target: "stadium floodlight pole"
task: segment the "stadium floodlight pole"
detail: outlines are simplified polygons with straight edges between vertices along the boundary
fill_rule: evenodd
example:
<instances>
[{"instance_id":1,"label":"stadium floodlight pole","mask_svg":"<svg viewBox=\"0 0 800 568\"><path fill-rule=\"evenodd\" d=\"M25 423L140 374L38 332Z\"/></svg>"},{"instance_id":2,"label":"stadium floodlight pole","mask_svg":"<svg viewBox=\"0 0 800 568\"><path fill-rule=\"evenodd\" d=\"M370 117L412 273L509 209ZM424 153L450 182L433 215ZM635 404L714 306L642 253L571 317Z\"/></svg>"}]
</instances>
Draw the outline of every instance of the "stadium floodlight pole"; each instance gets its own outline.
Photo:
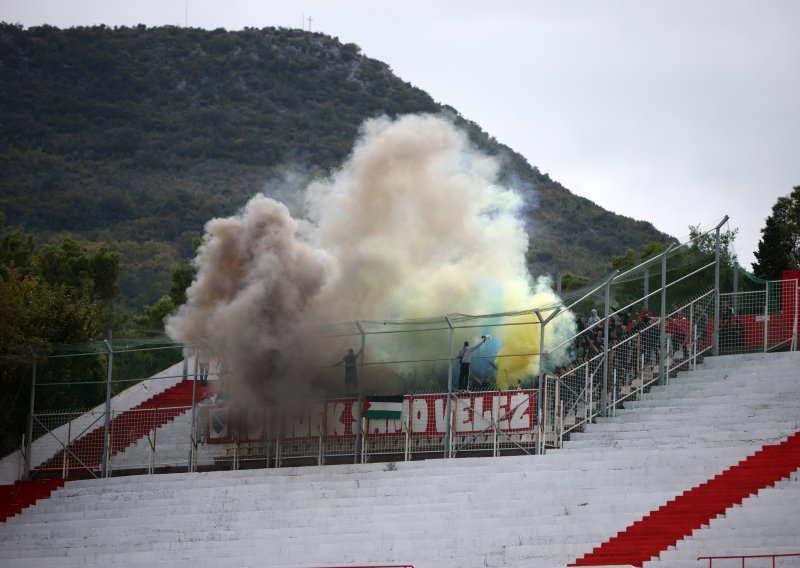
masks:
<instances>
[{"instance_id":1,"label":"stadium floodlight pole","mask_svg":"<svg viewBox=\"0 0 800 568\"><path fill-rule=\"evenodd\" d=\"M619 270L614 270L604 283L605 292L604 299L605 306L604 321L603 373L602 382L602 387L600 401L600 416L607 416L607 409L608 373L609 351L609 338L610 292L611 283L618 274Z\"/></svg>"},{"instance_id":2,"label":"stadium floodlight pole","mask_svg":"<svg viewBox=\"0 0 800 568\"><path fill-rule=\"evenodd\" d=\"M715 228L716 235L715 242L715 258L714 311L713 346L713 356L719 355L719 343L720 303L720 248L721 242L720 233L721 227L730 219L726 214ZM765 326L767 325L765 320Z\"/></svg>"},{"instance_id":3,"label":"stadium floodlight pole","mask_svg":"<svg viewBox=\"0 0 800 568\"><path fill-rule=\"evenodd\" d=\"M444 457L449 459L451 450L450 443L450 434L452 410L452 395L453 369L454 333L454 328L448 314L444 318L450 330L450 342L448 358L448 392L446 404L445 419L445 432Z\"/></svg>"},{"instance_id":4,"label":"stadium floodlight pole","mask_svg":"<svg viewBox=\"0 0 800 568\"><path fill-rule=\"evenodd\" d=\"M661 305L659 343L659 369L658 384L662 385L666 384L666 364L665 357L667 352L666 343L667 345L666 330L666 313L667 267L667 259L668 255L676 245L672 242L661 255Z\"/></svg>"},{"instance_id":5,"label":"stadium floodlight pole","mask_svg":"<svg viewBox=\"0 0 800 568\"><path fill-rule=\"evenodd\" d=\"M103 449L101 471L102 478L108 477L110 450L110 426L111 404L111 386L113 370L113 348L110 341L111 337L111 332L109 329L108 338L104 340L108 353L107 360L106 402L105 403L105 421L103 443Z\"/></svg>"},{"instance_id":6,"label":"stadium floodlight pole","mask_svg":"<svg viewBox=\"0 0 800 568\"><path fill-rule=\"evenodd\" d=\"M31 456L33 429L36 380L37 363L34 357L32 365L31 391L26 443L24 467L24 472L23 476L25 480L30 479Z\"/></svg>"}]
</instances>

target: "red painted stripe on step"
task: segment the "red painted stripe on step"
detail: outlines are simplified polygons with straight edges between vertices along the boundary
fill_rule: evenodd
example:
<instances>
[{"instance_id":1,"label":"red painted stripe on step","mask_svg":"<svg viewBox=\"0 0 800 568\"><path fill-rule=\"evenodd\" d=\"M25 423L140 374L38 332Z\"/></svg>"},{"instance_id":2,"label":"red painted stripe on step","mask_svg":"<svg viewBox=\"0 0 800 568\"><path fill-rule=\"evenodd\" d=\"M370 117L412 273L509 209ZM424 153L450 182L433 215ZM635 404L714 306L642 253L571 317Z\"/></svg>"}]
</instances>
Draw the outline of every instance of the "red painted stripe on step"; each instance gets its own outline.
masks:
<instances>
[{"instance_id":1,"label":"red painted stripe on step","mask_svg":"<svg viewBox=\"0 0 800 568\"><path fill-rule=\"evenodd\" d=\"M4 522L9 518L14 516L26 508L34 504L39 500L48 497L55 490L63 486L67 480L30 480L18 481L11 485L6 485L0 486L0 522Z\"/></svg>"},{"instance_id":2,"label":"red painted stripe on step","mask_svg":"<svg viewBox=\"0 0 800 568\"><path fill-rule=\"evenodd\" d=\"M643 563L659 554L734 505L738 505L746 498L767 487L771 486L800 468L800 432L796 432L781 443L763 447L752 455L701 484L688 490L647 515L587 554L575 560L570 566L599 566L617 564L628 564L641 567Z\"/></svg>"}]
</instances>

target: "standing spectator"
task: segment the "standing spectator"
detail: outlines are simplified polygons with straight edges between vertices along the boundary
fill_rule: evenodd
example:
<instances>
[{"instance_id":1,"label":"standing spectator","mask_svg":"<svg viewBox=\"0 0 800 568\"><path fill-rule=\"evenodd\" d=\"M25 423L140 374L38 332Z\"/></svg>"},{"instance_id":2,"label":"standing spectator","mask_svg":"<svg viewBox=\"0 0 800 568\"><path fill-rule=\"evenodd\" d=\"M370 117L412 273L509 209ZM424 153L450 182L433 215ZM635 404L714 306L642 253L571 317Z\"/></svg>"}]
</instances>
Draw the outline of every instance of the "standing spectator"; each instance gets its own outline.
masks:
<instances>
[{"instance_id":1,"label":"standing spectator","mask_svg":"<svg viewBox=\"0 0 800 568\"><path fill-rule=\"evenodd\" d=\"M348 395L356 395L358 391L357 359L362 354L360 350L356 355L351 347L348 352L337 365L345 364L345 390Z\"/></svg>"},{"instance_id":2,"label":"standing spectator","mask_svg":"<svg viewBox=\"0 0 800 568\"><path fill-rule=\"evenodd\" d=\"M596 309L592 309L590 317L588 319L588 323L589 327L591 327L599 323L600 322L600 318L599 317Z\"/></svg>"},{"instance_id":3,"label":"standing spectator","mask_svg":"<svg viewBox=\"0 0 800 568\"><path fill-rule=\"evenodd\" d=\"M628 329L631 319L631 308L630 306L625 310L619 313L619 317L622 324Z\"/></svg>"},{"instance_id":4,"label":"standing spectator","mask_svg":"<svg viewBox=\"0 0 800 568\"><path fill-rule=\"evenodd\" d=\"M457 356L460 361L459 386L459 390L466 390L469 385L469 374L472 356L474 351L484 344L490 336L482 336L481 341L474 346L470 347L468 341L464 341L464 345Z\"/></svg>"},{"instance_id":5,"label":"standing spectator","mask_svg":"<svg viewBox=\"0 0 800 568\"><path fill-rule=\"evenodd\" d=\"M621 378L627 378L631 369L631 341L624 341L628 338L627 327L621 324L615 328L615 338L618 344L617 351L617 358L618 366L621 372Z\"/></svg>"}]
</instances>

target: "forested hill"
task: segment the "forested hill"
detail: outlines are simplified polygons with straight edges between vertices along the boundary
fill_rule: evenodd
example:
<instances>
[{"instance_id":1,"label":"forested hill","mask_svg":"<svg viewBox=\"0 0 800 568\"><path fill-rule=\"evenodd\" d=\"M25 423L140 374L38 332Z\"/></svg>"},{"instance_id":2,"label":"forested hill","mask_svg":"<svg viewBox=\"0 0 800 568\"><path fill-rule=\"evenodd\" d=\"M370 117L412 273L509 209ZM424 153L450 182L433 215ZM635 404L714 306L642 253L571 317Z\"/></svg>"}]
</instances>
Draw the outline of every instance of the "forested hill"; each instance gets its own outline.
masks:
<instances>
[{"instance_id":1,"label":"forested hill","mask_svg":"<svg viewBox=\"0 0 800 568\"><path fill-rule=\"evenodd\" d=\"M551 272L556 268L596 278L606 273L611 256L653 240L668 240L648 223L616 215L574 195L448 107L434 102L428 94L396 77L387 64L362 55L358 46L319 33L270 28L230 32L168 27L107 28L103 26L60 30L47 26L26 29L10 24L0 24L0 207L10 227L26 230L42 241L69 236L88 242L104 241L122 254L123 272L120 283L125 307L136 311L168 291L171 266L191 255L191 244L209 217L232 214L271 179L285 179L287 163L308 175L328 172L346 159L362 120L382 114L392 116L414 112L448 112L469 130L474 142L489 153L506 156L504 175L528 189L531 234L530 265L535 274Z\"/></svg>"}]
</instances>

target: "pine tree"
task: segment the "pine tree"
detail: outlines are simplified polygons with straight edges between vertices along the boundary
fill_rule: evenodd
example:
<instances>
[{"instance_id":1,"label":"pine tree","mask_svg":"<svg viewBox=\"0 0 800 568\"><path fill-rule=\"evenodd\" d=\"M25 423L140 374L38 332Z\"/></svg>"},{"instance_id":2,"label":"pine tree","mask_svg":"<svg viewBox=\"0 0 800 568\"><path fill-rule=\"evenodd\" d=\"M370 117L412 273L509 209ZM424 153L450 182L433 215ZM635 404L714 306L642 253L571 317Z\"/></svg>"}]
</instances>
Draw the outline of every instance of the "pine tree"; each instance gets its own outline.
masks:
<instances>
[{"instance_id":1,"label":"pine tree","mask_svg":"<svg viewBox=\"0 0 800 568\"><path fill-rule=\"evenodd\" d=\"M800 186L795 186L791 194L778 198L772 209L772 213L766 220L765 226L761 231L762 237L758 245L758 249L754 254L757 260L752 266L756 276L770 280L780 279L783 270L800 268Z\"/></svg>"}]
</instances>

